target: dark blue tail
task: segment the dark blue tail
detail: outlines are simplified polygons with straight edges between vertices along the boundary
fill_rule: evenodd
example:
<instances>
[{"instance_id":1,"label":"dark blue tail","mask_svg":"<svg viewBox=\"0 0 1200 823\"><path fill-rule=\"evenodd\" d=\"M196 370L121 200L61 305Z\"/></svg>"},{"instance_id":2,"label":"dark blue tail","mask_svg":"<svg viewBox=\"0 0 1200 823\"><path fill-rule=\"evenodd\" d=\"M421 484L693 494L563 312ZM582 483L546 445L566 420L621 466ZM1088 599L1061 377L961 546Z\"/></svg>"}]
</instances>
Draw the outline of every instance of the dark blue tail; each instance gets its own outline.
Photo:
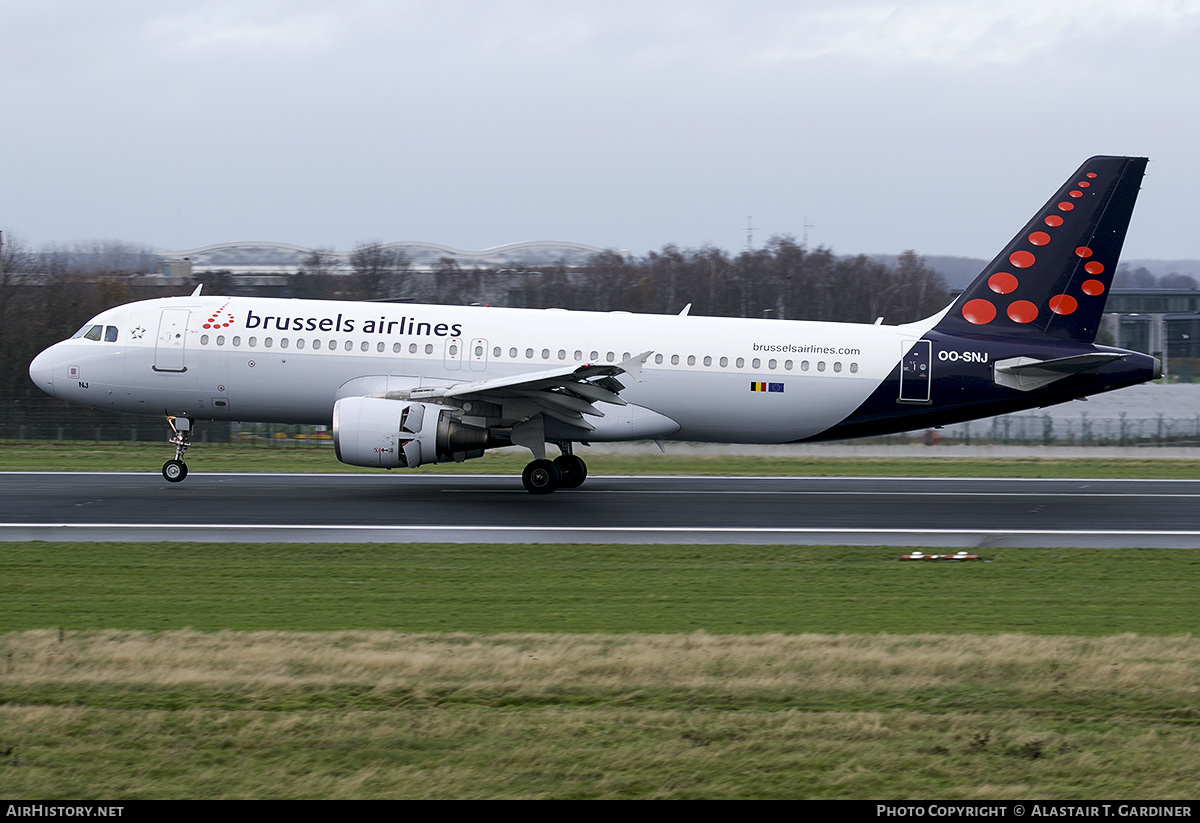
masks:
<instances>
[{"instance_id":1,"label":"dark blue tail","mask_svg":"<svg viewBox=\"0 0 1200 823\"><path fill-rule=\"evenodd\" d=\"M1096 335L1148 159L1099 156L1088 159L960 296L935 329L959 335L1037 338L1092 343Z\"/></svg>"}]
</instances>

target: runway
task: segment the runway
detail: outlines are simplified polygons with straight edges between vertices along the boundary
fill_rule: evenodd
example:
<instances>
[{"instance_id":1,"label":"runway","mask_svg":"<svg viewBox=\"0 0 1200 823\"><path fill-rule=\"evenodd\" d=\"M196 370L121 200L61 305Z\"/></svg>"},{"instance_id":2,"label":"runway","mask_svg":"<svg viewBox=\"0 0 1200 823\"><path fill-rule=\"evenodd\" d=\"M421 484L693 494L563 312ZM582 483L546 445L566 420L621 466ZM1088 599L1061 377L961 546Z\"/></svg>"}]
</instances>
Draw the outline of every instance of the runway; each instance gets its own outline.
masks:
<instances>
[{"instance_id":1,"label":"runway","mask_svg":"<svg viewBox=\"0 0 1200 823\"><path fill-rule=\"evenodd\" d=\"M702 543L882 545L963 549L1009 546L1200 548L1200 480L1083 480L866 478L590 477L582 488L543 496L528 495L512 476L225 474L192 473L182 484L168 484L156 473L0 473L0 540L293 542Z\"/></svg>"}]
</instances>

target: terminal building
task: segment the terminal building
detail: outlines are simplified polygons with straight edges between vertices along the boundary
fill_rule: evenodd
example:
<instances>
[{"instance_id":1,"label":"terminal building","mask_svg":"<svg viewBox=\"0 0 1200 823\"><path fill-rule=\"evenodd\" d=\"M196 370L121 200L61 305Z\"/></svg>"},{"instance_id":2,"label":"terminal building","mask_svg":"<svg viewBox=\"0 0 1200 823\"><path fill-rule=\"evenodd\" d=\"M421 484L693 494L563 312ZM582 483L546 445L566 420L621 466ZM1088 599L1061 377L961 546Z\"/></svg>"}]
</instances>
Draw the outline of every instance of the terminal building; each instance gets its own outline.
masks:
<instances>
[{"instance_id":1,"label":"terminal building","mask_svg":"<svg viewBox=\"0 0 1200 823\"><path fill-rule=\"evenodd\" d=\"M295 274L314 253L322 252L332 260L332 271L351 272L351 251L323 250L279 242L240 241L208 245L188 250L159 251L159 273L170 277L183 270L179 264L186 264L189 272L227 271L235 275ZM453 260L459 267L498 270L532 266L582 266L594 255L605 250L587 244L557 241L530 241L506 244L480 250L464 250L427 242L394 241L379 244L386 250L404 252L415 271L432 271L442 260Z\"/></svg>"}]
</instances>

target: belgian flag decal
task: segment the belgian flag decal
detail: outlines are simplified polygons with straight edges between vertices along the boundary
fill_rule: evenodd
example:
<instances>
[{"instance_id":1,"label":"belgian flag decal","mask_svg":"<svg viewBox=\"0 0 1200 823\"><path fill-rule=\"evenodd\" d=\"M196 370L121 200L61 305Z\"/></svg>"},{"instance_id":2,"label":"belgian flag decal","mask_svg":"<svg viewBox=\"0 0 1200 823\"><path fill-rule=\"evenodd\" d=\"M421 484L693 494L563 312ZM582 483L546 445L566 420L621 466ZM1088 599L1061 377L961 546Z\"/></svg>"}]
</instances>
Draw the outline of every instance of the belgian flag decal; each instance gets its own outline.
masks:
<instances>
[{"instance_id":1,"label":"belgian flag decal","mask_svg":"<svg viewBox=\"0 0 1200 823\"><path fill-rule=\"evenodd\" d=\"M750 384L750 390L753 392L767 392L784 393L784 383L750 382Z\"/></svg>"}]
</instances>

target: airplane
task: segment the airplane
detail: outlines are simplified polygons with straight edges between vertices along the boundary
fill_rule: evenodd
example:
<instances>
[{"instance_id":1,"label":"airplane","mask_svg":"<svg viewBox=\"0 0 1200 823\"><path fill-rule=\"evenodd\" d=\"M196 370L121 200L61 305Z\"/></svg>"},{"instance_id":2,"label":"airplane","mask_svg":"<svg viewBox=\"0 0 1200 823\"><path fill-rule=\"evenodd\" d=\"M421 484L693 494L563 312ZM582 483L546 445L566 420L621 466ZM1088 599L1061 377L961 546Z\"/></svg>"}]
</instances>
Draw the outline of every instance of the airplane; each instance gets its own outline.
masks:
<instances>
[{"instance_id":1,"label":"airplane","mask_svg":"<svg viewBox=\"0 0 1200 823\"><path fill-rule=\"evenodd\" d=\"M588 469L574 447L599 442L640 440L770 444L833 440L907 431L1056 404L1162 377L1160 359L1094 343L1147 162L1147 158L1096 156L1082 164L949 307L922 321L897 325L797 321L666 315L212 296L201 293L136 302L106 310L32 360L28 373L39 388L56 397L95 408L165 417L176 453L161 469L167 482L183 481L194 422L203 419L330 425L337 459L351 465L389 469L476 458L489 449L520 445L533 454L521 477L529 493L545 494L582 485ZM562 453L548 460L548 444Z\"/></svg>"}]
</instances>

